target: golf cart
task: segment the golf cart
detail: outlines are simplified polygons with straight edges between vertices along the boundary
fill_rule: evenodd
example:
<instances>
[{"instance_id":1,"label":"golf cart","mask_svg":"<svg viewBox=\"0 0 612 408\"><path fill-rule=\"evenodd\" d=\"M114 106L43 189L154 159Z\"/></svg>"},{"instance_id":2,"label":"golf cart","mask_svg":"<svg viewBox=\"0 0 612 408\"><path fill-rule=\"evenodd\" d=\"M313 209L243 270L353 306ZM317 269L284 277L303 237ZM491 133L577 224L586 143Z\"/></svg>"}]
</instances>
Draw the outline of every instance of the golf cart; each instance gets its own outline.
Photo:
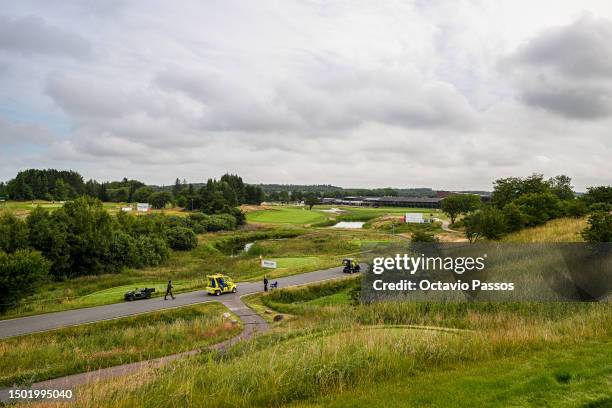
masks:
<instances>
[{"instance_id":1,"label":"golf cart","mask_svg":"<svg viewBox=\"0 0 612 408\"><path fill-rule=\"evenodd\" d=\"M237 289L236 285L231 278L225 275L219 274L212 275L207 275L207 283L206 292L210 295L214 295L219 296L224 293L236 293Z\"/></svg>"},{"instance_id":2,"label":"golf cart","mask_svg":"<svg viewBox=\"0 0 612 408\"><path fill-rule=\"evenodd\" d=\"M143 299L150 299L153 292L155 292L155 288L147 288L137 289L139 288L135 289L136 290L126 292L123 298L127 301L131 301Z\"/></svg>"},{"instance_id":3,"label":"golf cart","mask_svg":"<svg viewBox=\"0 0 612 408\"><path fill-rule=\"evenodd\" d=\"M349 258L345 258L342 263L343 263L344 268L343 269L343 273L350 273L348 274L356 273L360 272L360 268L359 264L355 259Z\"/></svg>"}]
</instances>

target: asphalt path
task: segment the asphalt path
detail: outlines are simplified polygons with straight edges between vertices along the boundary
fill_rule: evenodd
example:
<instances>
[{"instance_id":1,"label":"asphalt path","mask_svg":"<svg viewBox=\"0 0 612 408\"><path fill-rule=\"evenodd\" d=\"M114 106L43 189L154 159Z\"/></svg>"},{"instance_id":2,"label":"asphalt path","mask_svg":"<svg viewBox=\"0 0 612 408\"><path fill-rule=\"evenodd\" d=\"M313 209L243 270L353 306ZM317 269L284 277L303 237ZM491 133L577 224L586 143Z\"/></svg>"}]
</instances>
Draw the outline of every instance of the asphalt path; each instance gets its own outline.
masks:
<instances>
[{"instance_id":1,"label":"asphalt path","mask_svg":"<svg viewBox=\"0 0 612 408\"><path fill-rule=\"evenodd\" d=\"M177 294L175 300L165 300L161 297L130 302L125 302L93 307L44 314L14 319L0 320L0 339L84 324L119 318L133 315L220 300L218 296L211 296L202 290ZM270 279L270 283L277 281L279 288L313 283L348 276L342 273L342 266L329 269L294 275L276 279ZM230 302L233 298L238 299L242 296L263 291L263 282L237 282L238 290L237 294L225 294L220 296L226 302Z\"/></svg>"}]
</instances>

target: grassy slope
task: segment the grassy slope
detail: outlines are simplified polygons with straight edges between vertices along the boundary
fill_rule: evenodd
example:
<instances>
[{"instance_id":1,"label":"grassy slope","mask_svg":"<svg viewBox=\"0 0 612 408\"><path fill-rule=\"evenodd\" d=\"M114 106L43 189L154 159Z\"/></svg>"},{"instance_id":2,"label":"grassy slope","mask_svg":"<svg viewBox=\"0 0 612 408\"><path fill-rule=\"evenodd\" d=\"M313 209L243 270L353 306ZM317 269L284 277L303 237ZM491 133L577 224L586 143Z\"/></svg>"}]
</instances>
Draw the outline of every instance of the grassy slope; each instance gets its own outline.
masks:
<instances>
[{"instance_id":1,"label":"grassy slope","mask_svg":"<svg viewBox=\"0 0 612 408\"><path fill-rule=\"evenodd\" d=\"M219 303L201 305L145 314L131 317L6 339L0 341L0 385L10 385L14 383L28 383L80 372L90 371L95 369L148 359L194 349L221 341L236 334L240 329L240 325L233 325L221 315L228 310Z\"/></svg>"},{"instance_id":2,"label":"grassy slope","mask_svg":"<svg viewBox=\"0 0 612 408\"><path fill-rule=\"evenodd\" d=\"M361 242L393 239L384 234L368 231L343 231L327 229L296 231L303 234L294 238L282 239L266 239L257 241L248 254L241 254L234 256L221 252L216 245L225 240L238 238L240 242L251 242L267 233L277 236L284 229L274 228L258 231L238 231L203 234L199 236L199 246L191 251L185 252L173 251L169 260L160 266L135 270L130 268L121 273L82 277L61 282L52 282L46 285L37 293L23 300L22 304L6 312L0 318L6 318L114 303L123 301L123 294L128 290L137 287L157 287L156 296L163 295L163 290L168 278L173 278L176 293L204 288L205 275L212 273L226 273L238 281L258 280L265 274L273 278L337 266L345 255L359 253ZM259 266L259 255L278 262L279 268L275 270L264 269Z\"/></svg>"},{"instance_id":3,"label":"grassy slope","mask_svg":"<svg viewBox=\"0 0 612 408\"><path fill-rule=\"evenodd\" d=\"M581 218L577 219L573 218L562 218L550 221L543 225L522 230L508 235L503 238L501 242L517 242L521 243L528 242L570 242L583 241L580 233L587 225L587 218Z\"/></svg>"},{"instance_id":4,"label":"grassy slope","mask_svg":"<svg viewBox=\"0 0 612 408\"><path fill-rule=\"evenodd\" d=\"M610 383L612 313L609 304L576 304L554 303L528 304L448 304L400 303L353 306L349 305L351 283L329 282L315 287L277 291L253 297L259 304L259 309L275 306L296 317L273 324L273 331L250 342L237 345L228 352L213 359L199 358L184 360L143 378L107 383L102 387L87 387L79 392L82 398L102 407L146 406L161 407L178 404L196 406L271 406L312 401L324 406L335 401L346 401L345 406L379 406L383 401L405 406L411 394L395 384L414 384L416 397L435 406L447 406L449 401L458 406L485 406L506 401L519 406L531 404L537 406L550 399L552 406L559 405L559 401L574 406L606 398ZM114 394L108 391L121 386L130 389L129 393ZM451 331L446 327L464 329Z\"/></svg>"},{"instance_id":5,"label":"grassy slope","mask_svg":"<svg viewBox=\"0 0 612 408\"><path fill-rule=\"evenodd\" d=\"M470 364L449 370L435 370L421 373L417 376L381 383L325 398L312 403L297 403L294 407L340 407L377 406L383 400L386 407L426 406L439 407L487 407L491 406L576 407L612 407L612 343L588 343L565 348L542 351L527 355L519 355L477 364Z\"/></svg>"}]
</instances>

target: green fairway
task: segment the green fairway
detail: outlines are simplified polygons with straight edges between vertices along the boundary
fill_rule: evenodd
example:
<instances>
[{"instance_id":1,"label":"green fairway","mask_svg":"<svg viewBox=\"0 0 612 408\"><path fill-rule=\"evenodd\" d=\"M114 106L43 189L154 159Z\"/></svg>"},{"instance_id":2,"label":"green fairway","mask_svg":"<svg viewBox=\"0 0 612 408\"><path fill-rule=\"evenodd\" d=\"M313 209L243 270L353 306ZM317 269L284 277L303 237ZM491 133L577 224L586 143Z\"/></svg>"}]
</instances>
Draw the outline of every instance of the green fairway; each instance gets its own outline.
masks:
<instances>
[{"instance_id":1,"label":"green fairway","mask_svg":"<svg viewBox=\"0 0 612 408\"><path fill-rule=\"evenodd\" d=\"M402 207L364 207L342 206L326 206L315 206L311 211L304 207L294 206L280 206L270 209L255 211L247 213L247 221L253 223L282 224L301 225L322 223L329 220L346 221L366 221L387 215L400 216L408 212L420 212L425 214L425 218L429 218L431 213L438 217L443 215L438 209L429 209ZM328 211L335 208L342 212L337 213Z\"/></svg>"},{"instance_id":2,"label":"green fairway","mask_svg":"<svg viewBox=\"0 0 612 408\"><path fill-rule=\"evenodd\" d=\"M286 224L297 225L302 225L320 222L326 219L325 215L319 211L315 210L309 210L305 207L285 206L278 206L278 208L267 210L255 211L247 213L247 221L254 223Z\"/></svg>"},{"instance_id":3,"label":"green fairway","mask_svg":"<svg viewBox=\"0 0 612 408\"><path fill-rule=\"evenodd\" d=\"M153 358L189 350L215 343L237 334L241 327L221 315L229 311L219 303L208 304L186 307L62 329L1 340L0 345L0 385L25 384L85 371Z\"/></svg>"}]
</instances>

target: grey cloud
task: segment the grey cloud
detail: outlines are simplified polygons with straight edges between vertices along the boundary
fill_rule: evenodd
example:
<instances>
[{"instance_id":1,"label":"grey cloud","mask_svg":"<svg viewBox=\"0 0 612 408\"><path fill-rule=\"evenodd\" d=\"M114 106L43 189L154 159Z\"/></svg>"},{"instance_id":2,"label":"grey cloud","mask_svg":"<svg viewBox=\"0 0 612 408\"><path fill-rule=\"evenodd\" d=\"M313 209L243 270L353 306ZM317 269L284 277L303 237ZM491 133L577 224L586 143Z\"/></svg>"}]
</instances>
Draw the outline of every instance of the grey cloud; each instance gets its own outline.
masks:
<instances>
[{"instance_id":1,"label":"grey cloud","mask_svg":"<svg viewBox=\"0 0 612 408\"><path fill-rule=\"evenodd\" d=\"M204 108L202 124L208 130L281 131L311 131L315 133L353 129L369 122L373 122L406 128L442 128L465 129L475 128L477 121L476 115L467 102L453 86L442 82L430 81L423 82L397 73L382 71L367 72L356 68L337 73L324 73L322 78L305 71L293 79L280 82L261 92L239 84L216 73L173 71L166 71L158 76L157 84L165 90L182 92L202 104ZM312 70L319 75L321 70Z\"/></svg>"},{"instance_id":2,"label":"grey cloud","mask_svg":"<svg viewBox=\"0 0 612 408\"><path fill-rule=\"evenodd\" d=\"M27 54L34 53L54 55L65 55L77 58L85 57L90 53L91 49L89 42L76 34L65 31L60 28L48 24L43 18L35 16L20 17L13 19L4 16L0 16L0 49Z\"/></svg>"},{"instance_id":3,"label":"grey cloud","mask_svg":"<svg viewBox=\"0 0 612 408\"><path fill-rule=\"evenodd\" d=\"M42 145L48 143L54 139L52 133L47 129L41 126L29 124L22 124L10 122L0 117L0 144L5 145L14 145L35 144Z\"/></svg>"},{"instance_id":4,"label":"grey cloud","mask_svg":"<svg viewBox=\"0 0 612 408\"><path fill-rule=\"evenodd\" d=\"M514 63L536 67L547 66L559 73L572 78L583 79L584 77L593 78L598 77L608 79L612 78L612 21L601 19L595 19L591 17L584 17L579 19L572 24L564 27L551 28L542 32L521 48L513 57Z\"/></svg>"},{"instance_id":5,"label":"grey cloud","mask_svg":"<svg viewBox=\"0 0 612 408\"><path fill-rule=\"evenodd\" d=\"M567 118L583 120L594 120L612 116L612 34L612 21L587 17L583 17L570 25L546 30L521 47L512 55L502 60L502 71L511 74L515 83L520 97L527 105L540 108Z\"/></svg>"}]
</instances>

